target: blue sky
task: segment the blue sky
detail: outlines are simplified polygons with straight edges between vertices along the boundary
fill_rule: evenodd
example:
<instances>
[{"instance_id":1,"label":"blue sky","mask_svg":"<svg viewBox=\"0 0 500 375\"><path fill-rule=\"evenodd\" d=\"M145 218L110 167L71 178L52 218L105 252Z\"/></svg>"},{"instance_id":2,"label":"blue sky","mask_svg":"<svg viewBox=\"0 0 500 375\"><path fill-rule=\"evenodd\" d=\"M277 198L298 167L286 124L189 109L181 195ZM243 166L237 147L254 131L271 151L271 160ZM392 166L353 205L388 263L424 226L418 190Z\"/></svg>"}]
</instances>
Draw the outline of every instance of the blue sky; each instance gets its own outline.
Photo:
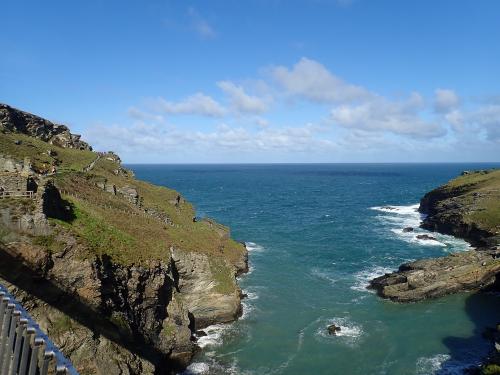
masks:
<instances>
[{"instance_id":1,"label":"blue sky","mask_svg":"<svg viewBox=\"0 0 500 375\"><path fill-rule=\"evenodd\" d=\"M0 76L0 101L68 125L100 150L114 149L127 162L347 162L500 161L500 2L483 0L384 1L366 0L132 1L20 1L2 4Z\"/></svg>"}]
</instances>

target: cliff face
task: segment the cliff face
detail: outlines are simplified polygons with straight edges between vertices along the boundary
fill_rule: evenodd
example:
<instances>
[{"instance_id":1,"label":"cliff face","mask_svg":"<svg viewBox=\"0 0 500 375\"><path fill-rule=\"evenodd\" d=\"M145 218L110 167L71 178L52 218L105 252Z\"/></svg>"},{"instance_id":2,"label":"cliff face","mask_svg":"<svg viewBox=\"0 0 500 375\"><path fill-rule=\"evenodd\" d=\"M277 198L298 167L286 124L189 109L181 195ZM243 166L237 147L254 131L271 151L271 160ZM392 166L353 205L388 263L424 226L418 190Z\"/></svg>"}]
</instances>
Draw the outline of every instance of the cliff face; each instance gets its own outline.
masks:
<instances>
[{"instance_id":1,"label":"cliff face","mask_svg":"<svg viewBox=\"0 0 500 375\"><path fill-rule=\"evenodd\" d=\"M195 330L214 323L228 322L237 318L241 311L241 292L236 282L236 275L247 270L247 253L245 247L230 238L229 229L212 221L194 221L194 208L175 191L136 180L131 172L121 167L119 157L112 153L94 153L66 129L40 118L2 105L0 109L0 144L9 153L4 158L15 165L27 157L31 158L32 169L23 175L18 170L0 171L6 181L12 178L31 179L38 190L35 199L9 198L0 200L0 283L7 285L82 374L159 374L172 373L188 364L196 348ZM57 165L57 174L46 176L47 165Z\"/></svg>"},{"instance_id":2,"label":"cliff face","mask_svg":"<svg viewBox=\"0 0 500 375\"><path fill-rule=\"evenodd\" d=\"M426 194L421 201L419 211L427 215L422 226L427 229L456 236L466 240L475 246L494 246L499 242L500 220L500 211L498 207L500 199L500 171L480 171L475 173L467 172L462 176Z\"/></svg>"}]
</instances>

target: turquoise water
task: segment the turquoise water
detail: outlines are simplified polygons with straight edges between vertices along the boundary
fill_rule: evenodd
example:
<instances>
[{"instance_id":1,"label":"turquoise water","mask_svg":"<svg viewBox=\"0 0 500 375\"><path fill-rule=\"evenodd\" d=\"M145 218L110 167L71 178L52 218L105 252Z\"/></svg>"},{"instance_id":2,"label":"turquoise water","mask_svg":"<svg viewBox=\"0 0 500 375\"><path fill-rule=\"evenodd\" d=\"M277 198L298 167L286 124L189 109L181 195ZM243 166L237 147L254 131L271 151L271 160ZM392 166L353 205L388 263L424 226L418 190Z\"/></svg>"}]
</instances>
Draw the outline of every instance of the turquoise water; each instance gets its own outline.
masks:
<instances>
[{"instance_id":1,"label":"turquoise water","mask_svg":"<svg viewBox=\"0 0 500 375\"><path fill-rule=\"evenodd\" d=\"M401 228L418 225L420 218L414 207L424 193L454 177L462 170L488 167L492 165L420 164L335 164L327 165L130 165L139 178L177 189L196 206L198 215L212 217L231 227L233 237L249 244L251 272L240 279L240 284L249 297L244 301L244 315L238 322L209 328L209 336L199 341L203 348L189 370L193 373L226 374L456 374L472 363L476 363L490 348L481 335L485 327L500 320L500 297L490 294L461 294L421 303L402 305L382 300L365 288L368 279L398 267L404 261L467 250L467 244L452 237L437 235L437 241L415 241L415 233L403 234ZM342 326L341 336L333 337L325 333L326 326L333 322ZM393 210L380 208L387 205L395 206Z\"/></svg>"}]
</instances>

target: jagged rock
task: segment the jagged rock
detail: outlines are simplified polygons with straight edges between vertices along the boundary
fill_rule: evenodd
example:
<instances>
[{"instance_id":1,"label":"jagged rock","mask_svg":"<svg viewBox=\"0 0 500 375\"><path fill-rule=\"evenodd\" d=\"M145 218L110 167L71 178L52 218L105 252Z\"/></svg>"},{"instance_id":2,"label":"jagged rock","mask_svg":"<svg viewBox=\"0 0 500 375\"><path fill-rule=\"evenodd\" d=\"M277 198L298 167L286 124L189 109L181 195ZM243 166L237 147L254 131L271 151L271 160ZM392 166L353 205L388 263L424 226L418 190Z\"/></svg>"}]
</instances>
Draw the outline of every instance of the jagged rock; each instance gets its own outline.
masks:
<instances>
[{"instance_id":1,"label":"jagged rock","mask_svg":"<svg viewBox=\"0 0 500 375\"><path fill-rule=\"evenodd\" d=\"M417 235L416 238L422 240L431 240L436 241L438 240L434 237L426 234L420 234L422 235Z\"/></svg>"},{"instance_id":2,"label":"jagged rock","mask_svg":"<svg viewBox=\"0 0 500 375\"><path fill-rule=\"evenodd\" d=\"M207 333L205 331L201 330L197 330L196 333L196 335L199 339L199 337L203 337L207 336Z\"/></svg>"},{"instance_id":3,"label":"jagged rock","mask_svg":"<svg viewBox=\"0 0 500 375\"><path fill-rule=\"evenodd\" d=\"M403 229L403 232L407 233L408 232L413 232L414 230L414 228L412 227L407 227Z\"/></svg>"},{"instance_id":4,"label":"jagged rock","mask_svg":"<svg viewBox=\"0 0 500 375\"><path fill-rule=\"evenodd\" d=\"M334 324L327 326L327 330L330 335L335 335L339 332L341 331L341 327Z\"/></svg>"},{"instance_id":5,"label":"jagged rock","mask_svg":"<svg viewBox=\"0 0 500 375\"><path fill-rule=\"evenodd\" d=\"M233 266L224 263L223 259L210 260L207 255L193 252L182 252L172 248L172 259L178 278L178 288L184 297L183 300L184 304L193 316L196 330L201 329L212 324L232 321L241 314L241 303L240 290L236 285L236 275L239 271ZM231 288L214 283L214 279L222 279L231 285ZM214 262L222 262L218 264L214 264Z\"/></svg>"},{"instance_id":6,"label":"jagged rock","mask_svg":"<svg viewBox=\"0 0 500 375\"><path fill-rule=\"evenodd\" d=\"M72 134L66 126L56 124L37 116L16 109L4 104L0 104L0 129L26 134L58 146L66 148L72 148L86 150L91 150L91 147L86 143L80 140L81 135Z\"/></svg>"}]
</instances>

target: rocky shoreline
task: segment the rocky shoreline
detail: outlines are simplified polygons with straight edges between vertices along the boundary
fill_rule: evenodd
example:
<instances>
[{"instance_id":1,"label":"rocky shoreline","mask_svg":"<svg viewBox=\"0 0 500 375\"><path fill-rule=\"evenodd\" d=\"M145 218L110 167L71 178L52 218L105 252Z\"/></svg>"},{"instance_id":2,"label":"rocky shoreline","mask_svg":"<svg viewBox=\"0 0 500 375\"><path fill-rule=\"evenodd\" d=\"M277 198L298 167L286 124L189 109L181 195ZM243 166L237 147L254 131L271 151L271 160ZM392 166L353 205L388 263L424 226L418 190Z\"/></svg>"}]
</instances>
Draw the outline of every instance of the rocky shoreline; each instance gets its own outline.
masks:
<instances>
[{"instance_id":1,"label":"rocky shoreline","mask_svg":"<svg viewBox=\"0 0 500 375\"><path fill-rule=\"evenodd\" d=\"M462 238L475 247L473 250L450 254L446 256L419 260L402 264L396 272L389 273L371 280L369 288L374 289L380 297L403 303L420 301L425 299L441 297L448 294L467 291L500 291L500 222L497 208L500 201L500 170L464 172L462 176L426 194L420 202L419 212L426 215L420 227L425 229ZM490 363L483 366L483 368L500 365L500 329L493 336L495 344Z\"/></svg>"}]
</instances>

